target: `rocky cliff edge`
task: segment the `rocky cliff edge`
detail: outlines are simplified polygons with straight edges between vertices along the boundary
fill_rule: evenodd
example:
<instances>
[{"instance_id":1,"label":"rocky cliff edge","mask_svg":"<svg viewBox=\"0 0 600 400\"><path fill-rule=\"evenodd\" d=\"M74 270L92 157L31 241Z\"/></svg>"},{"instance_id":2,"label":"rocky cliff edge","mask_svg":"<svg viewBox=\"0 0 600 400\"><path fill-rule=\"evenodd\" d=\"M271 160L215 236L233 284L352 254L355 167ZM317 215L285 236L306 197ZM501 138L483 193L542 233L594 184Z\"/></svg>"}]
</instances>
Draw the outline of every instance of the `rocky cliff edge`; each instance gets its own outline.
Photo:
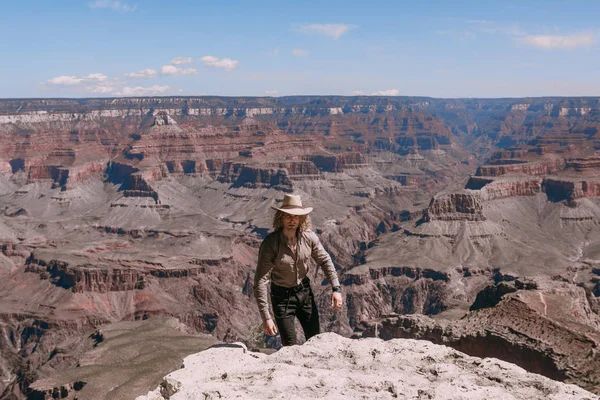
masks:
<instances>
[{"instance_id":1,"label":"rocky cliff edge","mask_svg":"<svg viewBox=\"0 0 600 400\"><path fill-rule=\"evenodd\" d=\"M492 358L483 359L469 356L445 346L436 345L426 341L396 339L385 342L379 339L351 340L332 333L317 335L303 345L284 348L272 355L249 352L241 345L218 345L203 352L186 357L182 368L166 376L158 388L137 400L244 398L299 399L391 399L395 398L412 399L561 399L598 399L598 397L576 386L560 383L526 371L514 365Z\"/></svg>"}]
</instances>

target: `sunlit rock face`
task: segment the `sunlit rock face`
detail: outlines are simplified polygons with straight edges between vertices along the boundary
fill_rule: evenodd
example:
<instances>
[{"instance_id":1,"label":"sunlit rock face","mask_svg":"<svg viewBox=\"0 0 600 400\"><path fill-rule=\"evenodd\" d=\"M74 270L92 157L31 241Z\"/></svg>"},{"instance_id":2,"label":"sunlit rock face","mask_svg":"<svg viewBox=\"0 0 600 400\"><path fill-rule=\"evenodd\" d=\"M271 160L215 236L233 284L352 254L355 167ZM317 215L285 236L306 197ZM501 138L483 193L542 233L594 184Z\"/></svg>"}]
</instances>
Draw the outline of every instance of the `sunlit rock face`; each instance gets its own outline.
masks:
<instances>
[{"instance_id":1,"label":"sunlit rock face","mask_svg":"<svg viewBox=\"0 0 600 400\"><path fill-rule=\"evenodd\" d=\"M433 198L430 204L423 214L423 222L430 222L435 220L446 221L453 221L465 220L476 221L485 219L481 213L482 209L482 203L479 194L475 192L468 192L466 193L455 193L438 195Z\"/></svg>"},{"instance_id":2,"label":"sunlit rock face","mask_svg":"<svg viewBox=\"0 0 600 400\"><path fill-rule=\"evenodd\" d=\"M598 301L583 288L570 283L545 277L523 278L502 274L497 271L495 275L495 283L487 286L479 292L470 308L471 312L458 321L436 320L420 315L406 316L396 315L363 323L360 328L363 336L377 336L384 339L403 338L418 338L449 346L473 356L496 357L552 379L573 383L596 393L600 392L600 355L596 349L600 338L600 319L597 313Z\"/></svg>"},{"instance_id":3,"label":"sunlit rock face","mask_svg":"<svg viewBox=\"0 0 600 400\"><path fill-rule=\"evenodd\" d=\"M401 398L418 398L441 399L458 398L503 399L508 397L518 399L542 398L549 399L595 399L594 395L578 387L553 381L539 375L531 374L516 366L493 358L484 359L473 357L446 347L423 341L397 339L384 342L378 339L349 340L331 333L316 336L302 346L285 348L272 355L248 352L241 346L215 347L184 359L182 368L166 376L160 386L137 400L152 400L202 398L305 398L316 397L326 399L344 398L351 399L378 398L386 399Z\"/></svg>"},{"instance_id":4,"label":"sunlit rock face","mask_svg":"<svg viewBox=\"0 0 600 400\"><path fill-rule=\"evenodd\" d=\"M499 274L522 278L540 273L584 290L594 311L600 284L594 270L600 269L598 178L599 120L597 98L505 100L443 100L423 98L310 96L278 98L152 98L57 100L0 100L0 276L0 313L3 323L0 391L23 395L31 382L77 363L75 359L52 356L69 343L77 343L101 324L171 315L192 331L208 333L221 340L252 342L260 320L251 292L258 246L271 227L272 208L287 193L299 193L312 211L313 227L334 259L344 287L345 310L332 313L328 286L320 272L310 274L320 307L322 328L349 335L361 322L392 313L460 318Z\"/></svg>"}]
</instances>

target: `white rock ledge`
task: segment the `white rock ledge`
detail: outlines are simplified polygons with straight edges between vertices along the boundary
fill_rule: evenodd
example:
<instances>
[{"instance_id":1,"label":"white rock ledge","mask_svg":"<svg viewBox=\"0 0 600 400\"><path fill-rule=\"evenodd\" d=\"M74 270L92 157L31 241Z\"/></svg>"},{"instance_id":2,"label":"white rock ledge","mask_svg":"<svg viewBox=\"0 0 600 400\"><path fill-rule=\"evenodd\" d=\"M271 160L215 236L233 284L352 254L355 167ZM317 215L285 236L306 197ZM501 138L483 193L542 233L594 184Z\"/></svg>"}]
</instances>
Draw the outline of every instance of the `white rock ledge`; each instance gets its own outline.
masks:
<instances>
[{"instance_id":1,"label":"white rock ledge","mask_svg":"<svg viewBox=\"0 0 600 400\"><path fill-rule=\"evenodd\" d=\"M236 346L212 348L184 358L184 368L169 374L158 388L136 400L191 399L422 399L483 399L569 400L599 399L598 397L576 386L560 383L536 374L529 373L517 366L495 359L483 359L472 357L447 347L424 341L397 339L385 342L378 339L351 340L332 333L325 333L313 338L303 345L285 348L269 356L246 351L244 347Z\"/></svg>"}]
</instances>

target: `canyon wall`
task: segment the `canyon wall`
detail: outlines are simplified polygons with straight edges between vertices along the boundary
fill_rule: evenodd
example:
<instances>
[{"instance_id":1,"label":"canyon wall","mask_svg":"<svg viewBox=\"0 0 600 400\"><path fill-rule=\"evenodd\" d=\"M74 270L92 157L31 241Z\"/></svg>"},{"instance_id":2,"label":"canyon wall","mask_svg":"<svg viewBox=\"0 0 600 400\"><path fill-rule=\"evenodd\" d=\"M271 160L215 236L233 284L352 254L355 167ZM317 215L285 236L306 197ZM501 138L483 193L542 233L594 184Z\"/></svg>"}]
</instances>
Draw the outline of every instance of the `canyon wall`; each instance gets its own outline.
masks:
<instances>
[{"instance_id":1,"label":"canyon wall","mask_svg":"<svg viewBox=\"0 0 600 400\"><path fill-rule=\"evenodd\" d=\"M280 203L284 193L298 193L313 210L313 228L332 257L343 283L346 308L340 314L330 310L330 292L322 274L310 270L324 328L349 335L366 320L387 314L456 315L475 301L476 295L498 275L533 271L579 282L589 291L592 305L599 284L587 275L596 265L599 178L598 98L478 99L445 99L362 96L297 96L277 98L162 97L157 98L0 100L0 306L2 322L1 394L25 395L31 382L56 370L76 365L77 359L61 356L82 337L93 335L98 325L126 320L143 320L160 315L176 316L190 331L209 333L223 341L248 341L260 322L252 294L253 272L260 242L271 228L272 206Z\"/></svg>"}]
</instances>

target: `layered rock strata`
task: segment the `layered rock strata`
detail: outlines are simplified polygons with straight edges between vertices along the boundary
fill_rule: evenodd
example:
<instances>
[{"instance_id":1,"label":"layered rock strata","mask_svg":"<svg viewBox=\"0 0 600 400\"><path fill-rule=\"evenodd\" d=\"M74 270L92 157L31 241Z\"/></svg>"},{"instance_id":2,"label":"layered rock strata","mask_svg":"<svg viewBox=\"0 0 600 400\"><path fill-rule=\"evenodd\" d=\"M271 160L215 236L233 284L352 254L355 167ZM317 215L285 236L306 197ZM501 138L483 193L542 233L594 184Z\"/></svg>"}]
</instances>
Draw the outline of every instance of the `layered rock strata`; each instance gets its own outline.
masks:
<instances>
[{"instance_id":1,"label":"layered rock strata","mask_svg":"<svg viewBox=\"0 0 600 400\"><path fill-rule=\"evenodd\" d=\"M551 201L573 200L586 197L596 197L600 196L600 176L596 180L571 178L549 177L545 179L542 186Z\"/></svg>"},{"instance_id":2,"label":"layered rock strata","mask_svg":"<svg viewBox=\"0 0 600 400\"><path fill-rule=\"evenodd\" d=\"M516 364L529 371L541 374L553 379L573 383L596 393L600 393L600 376L598 370L600 355L597 350L600 339L599 331L600 319L592 310L584 289L568 283L547 280L547 278L528 280L521 280L513 278L509 282L502 281L486 288L478 294L469 314L457 321L435 320L422 316L395 316L368 323L364 326L363 336L377 335L383 339L402 338L417 338L447 345L471 355L482 357L496 357Z\"/></svg>"},{"instance_id":3,"label":"layered rock strata","mask_svg":"<svg viewBox=\"0 0 600 400\"><path fill-rule=\"evenodd\" d=\"M271 228L271 206L279 203L285 192L299 192L313 211L314 227L343 276L347 309L340 313L329 311L330 294L321 275L312 275L324 327L348 334L362 321L389 312L446 315L468 309L479 291L494 280L496 268L511 276L536 271L578 281L598 258L598 203L591 184L584 190L583 182L596 182L594 146L598 147L598 98L579 98L438 100L429 98L308 96L280 98L163 98L0 101L0 239L7 244L0 257L0 308L3 324L0 390L22 395L44 365L52 366L55 344L93 333L98 324L167 314L175 316L192 330L210 333L223 340L247 340L260 321L251 297L254 263L260 240ZM474 176L466 190L457 191L482 158L497 146L501 154L490 157L488 176ZM545 187L555 187L560 202L549 202ZM544 179L582 183L569 187L544 183Z\"/></svg>"},{"instance_id":4,"label":"layered rock strata","mask_svg":"<svg viewBox=\"0 0 600 400\"><path fill-rule=\"evenodd\" d=\"M550 175L564 168L565 165L564 160L560 159L555 161L551 161L531 163L515 163L504 165L486 165L479 167L476 173L476 176L493 177L508 175L520 174L532 176L541 176Z\"/></svg>"},{"instance_id":5,"label":"layered rock strata","mask_svg":"<svg viewBox=\"0 0 600 400\"><path fill-rule=\"evenodd\" d=\"M454 193L434 196L428 207L423 214L422 221L425 223L436 220L443 221L456 221L460 220L475 221L481 221L486 220L482 214L482 208L481 199L479 195L475 193Z\"/></svg>"}]
</instances>

